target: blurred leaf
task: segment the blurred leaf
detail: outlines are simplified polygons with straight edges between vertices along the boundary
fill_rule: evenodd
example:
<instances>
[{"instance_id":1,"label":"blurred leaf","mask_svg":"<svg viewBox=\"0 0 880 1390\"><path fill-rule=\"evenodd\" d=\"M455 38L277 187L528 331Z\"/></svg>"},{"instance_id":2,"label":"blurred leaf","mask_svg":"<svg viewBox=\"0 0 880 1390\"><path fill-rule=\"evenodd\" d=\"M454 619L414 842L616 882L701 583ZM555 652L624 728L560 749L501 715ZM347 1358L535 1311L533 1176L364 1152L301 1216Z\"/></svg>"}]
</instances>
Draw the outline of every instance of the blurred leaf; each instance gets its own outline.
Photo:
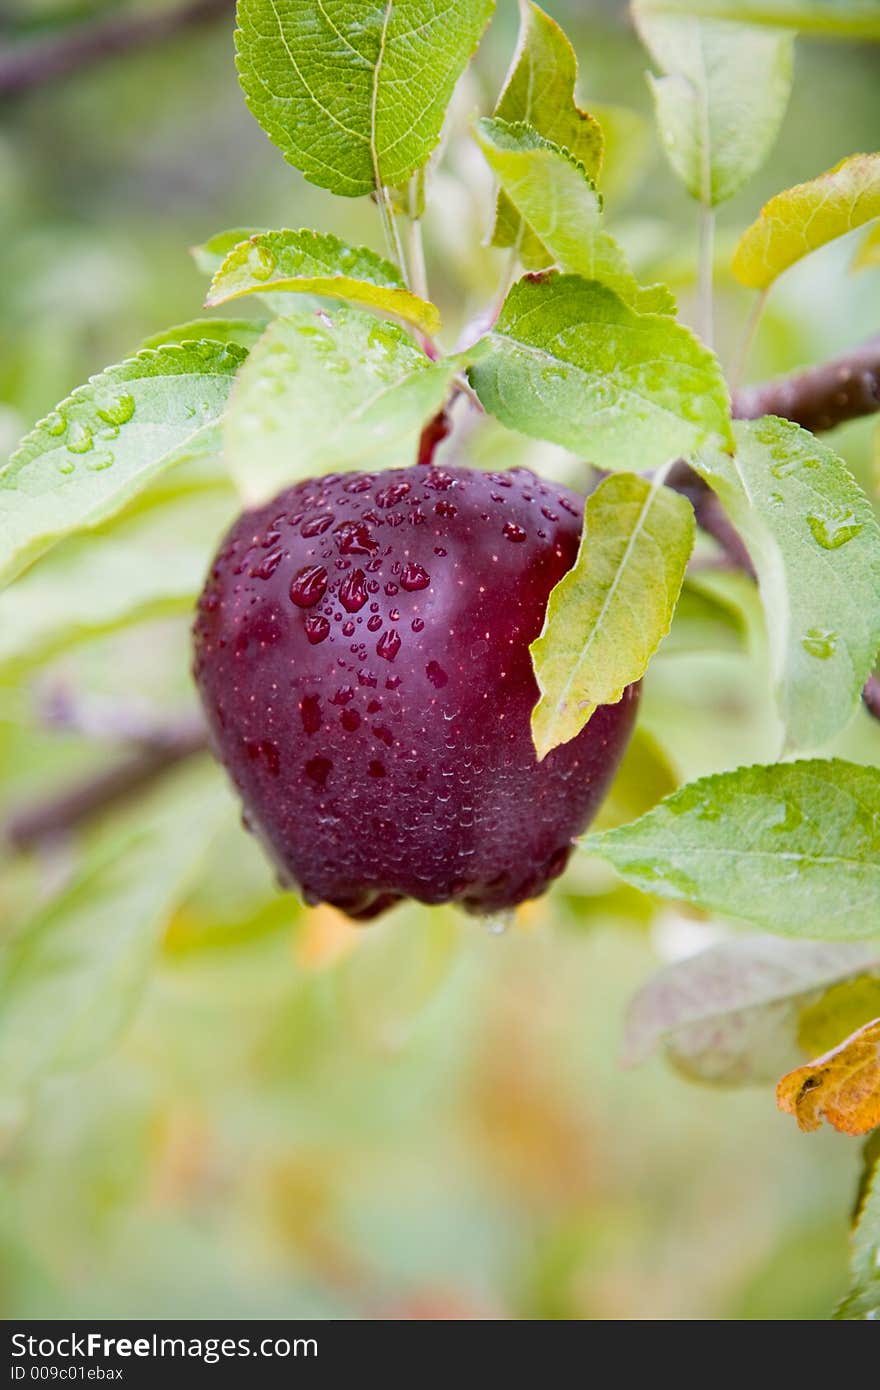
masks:
<instances>
[{"instance_id":1,"label":"blurred leaf","mask_svg":"<svg viewBox=\"0 0 880 1390\"><path fill-rule=\"evenodd\" d=\"M265 331L268 324L264 321L244 319L203 318L172 326L152 335L141 343L141 349L155 349L168 345L185 343L197 340L207 340L226 344L231 343L239 345L249 352Z\"/></svg>"},{"instance_id":2,"label":"blurred leaf","mask_svg":"<svg viewBox=\"0 0 880 1390\"><path fill-rule=\"evenodd\" d=\"M604 154L597 182L606 200L612 204L624 201L632 192L645 173L650 155L651 142L648 123L639 112L628 107L616 104L591 102L592 113L601 126L604 142Z\"/></svg>"},{"instance_id":3,"label":"blurred leaf","mask_svg":"<svg viewBox=\"0 0 880 1390\"><path fill-rule=\"evenodd\" d=\"M772 932L842 941L877 935L880 922L880 788L880 769L832 759L748 767L696 780L682 788L632 825L589 835L581 843L610 861L626 881L658 896L688 901L706 909L743 919Z\"/></svg>"},{"instance_id":4,"label":"blurred leaf","mask_svg":"<svg viewBox=\"0 0 880 1390\"><path fill-rule=\"evenodd\" d=\"M852 260L852 270L858 270L880 267L880 220L869 229Z\"/></svg>"},{"instance_id":5,"label":"blurred leaf","mask_svg":"<svg viewBox=\"0 0 880 1390\"><path fill-rule=\"evenodd\" d=\"M397 187L426 162L439 139L445 112L457 81L466 66L494 9L494 0L400 0L370 7L302 0L294 6L279 6L276 0L238 0L236 42L239 77L249 108L286 159L312 182L343 196L364 196L379 187Z\"/></svg>"},{"instance_id":6,"label":"blurred leaf","mask_svg":"<svg viewBox=\"0 0 880 1390\"><path fill-rule=\"evenodd\" d=\"M798 1058L798 1028L804 1003L814 1001L819 991L831 983L880 965L880 946L786 941L768 936L751 936L722 942L658 971L635 996L627 1014L623 1063L630 1066L642 1062L660 1045L672 1064L690 1078L717 1084L736 1085L772 1081Z\"/></svg>"},{"instance_id":7,"label":"blurred leaf","mask_svg":"<svg viewBox=\"0 0 880 1390\"><path fill-rule=\"evenodd\" d=\"M434 333L441 326L437 307L409 292L400 273L391 263L364 247L351 247L333 235L306 230L258 233L231 250L213 277L206 304L211 307L245 295L268 291L309 293L362 303L410 321L427 333Z\"/></svg>"},{"instance_id":8,"label":"blurred leaf","mask_svg":"<svg viewBox=\"0 0 880 1390\"><path fill-rule=\"evenodd\" d=\"M735 250L732 263L733 273L742 284L757 289L767 289L783 271L817 249L880 215L880 153L851 155L813 180L793 187L775 196L764 205L758 218L741 236Z\"/></svg>"},{"instance_id":9,"label":"blurred leaf","mask_svg":"<svg viewBox=\"0 0 880 1390\"><path fill-rule=\"evenodd\" d=\"M680 780L661 745L642 725L637 725L631 737L619 767L595 823L597 829L606 829L631 822L651 809L661 800L678 788ZM614 891L620 891L619 884Z\"/></svg>"},{"instance_id":10,"label":"blurred leaf","mask_svg":"<svg viewBox=\"0 0 880 1390\"><path fill-rule=\"evenodd\" d=\"M841 459L826 445L792 423L768 416L758 421L735 422L736 458L720 453L699 455L694 464L719 496L748 549L759 578L779 707L789 748L815 748L829 739L850 720L880 645L880 532L869 502Z\"/></svg>"},{"instance_id":11,"label":"blurred leaf","mask_svg":"<svg viewBox=\"0 0 880 1390\"><path fill-rule=\"evenodd\" d=\"M361 938L355 950L346 952L333 977L345 1018L364 1042L385 1051L396 1051L405 1045L425 1010L445 983L458 958L465 924L450 909L426 911L416 905L399 909L385 921L367 929L356 928Z\"/></svg>"},{"instance_id":12,"label":"blurred leaf","mask_svg":"<svg viewBox=\"0 0 880 1390\"><path fill-rule=\"evenodd\" d=\"M66 540L0 595L0 668L29 666L98 634L109 632L123 624L167 613L188 611L202 585L213 548L236 512L236 496L231 488L204 489L135 512L102 529Z\"/></svg>"},{"instance_id":13,"label":"blurred leaf","mask_svg":"<svg viewBox=\"0 0 880 1390\"><path fill-rule=\"evenodd\" d=\"M549 598L543 630L530 648L541 696L532 713L532 736L539 759L580 732L599 705L617 703L628 685L639 680L669 627L694 540L695 524L691 503L673 491L633 474L622 474L605 479L587 499L583 534L575 564L555 587Z\"/></svg>"},{"instance_id":14,"label":"blurred leaf","mask_svg":"<svg viewBox=\"0 0 880 1390\"><path fill-rule=\"evenodd\" d=\"M536 278L525 277L512 287L494 328L483 341L469 376L484 406L508 426L532 437L547 439L582 454L602 468L647 470L661 465L711 439L724 445L730 437L728 395L716 358L689 330L665 316L637 314L604 285L551 271Z\"/></svg>"},{"instance_id":15,"label":"blurred leaf","mask_svg":"<svg viewBox=\"0 0 880 1390\"><path fill-rule=\"evenodd\" d=\"M224 409L233 378L247 353L235 346L202 341L145 351L98 375L76 391L30 433L0 473L0 577L8 581L63 537L97 524L115 513L163 469L185 457L216 449L218 440L214 426Z\"/></svg>"},{"instance_id":16,"label":"blurred leaf","mask_svg":"<svg viewBox=\"0 0 880 1390\"><path fill-rule=\"evenodd\" d=\"M777 135L788 101L792 83L793 43L791 35L758 30L741 25L656 13L650 5L633 5L638 32L664 76L650 78L662 144L672 166L693 197L709 208L729 199L762 164Z\"/></svg>"},{"instance_id":17,"label":"blurred leaf","mask_svg":"<svg viewBox=\"0 0 880 1390\"><path fill-rule=\"evenodd\" d=\"M498 120L507 124L527 123L542 137L561 149L594 180L602 165L603 135L598 122L576 104L577 59L570 43L560 26L531 0L520 0L520 29L517 48L494 113ZM492 241L496 246L517 248L518 257L526 267L539 268L549 263L546 250L523 221L503 190L498 197Z\"/></svg>"},{"instance_id":18,"label":"blurred leaf","mask_svg":"<svg viewBox=\"0 0 880 1390\"><path fill-rule=\"evenodd\" d=\"M523 124L509 125L496 119L481 119L475 127L476 140L513 205L523 217L530 236L546 249L545 263L548 259L566 270L608 286L638 312L675 313L675 301L670 291L663 285L640 287L628 265L622 249L601 226L602 199L585 168L561 147L540 136L533 127Z\"/></svg>"},{"instance_id":19,"label":"blurred leaf","mask_svg":"<svg viewBox=\"0 0 880 1390\"><path fill-rule=\"evenodd\" d=\"M847 1296L835 1312L834 1317L839 1320L880 1320L880 1159L875 1159L872 1176L865 1185L852 1236L850 1268L851 1274L851 1285Z\"/></svg>"},{"instance_id":20,"label":"blurred leaf","mask_svg":"<svg viewBox=\"0 0 880 1390\"><path fill-rule=\"evenodd\" d=\"M755 587L746 576L729 572L692 569L686 576L676 607L670 632L664 640L661 650L663 656L704 651L742 651L747 636L749 607Z\"/></svg>"},{"instance_id":21,"label":"blurred leaf","mask_svg":"<svg viewBox=\"0 0 880 1390\"><path fill-rule=\"evenodd\" d=\"M457 365L452 359L432 364L403 329L360 310L340 306L332 315L291 317L275 321L254 350L234 392L224 429L230 467L243 494L252 504L313 473L341 469L402 466L415 461L420 432L427 419L440 408Z\"/></svg>"},{"instance_id":22,"label":"blurred leaf","mask_svg":"<svg viewBox=\"0 0 880 1390\"><path fill-rule=\"evenodd\" d=\"M642 8L653 13L691 14L713 19L733 20L796 29L807 33L854 39L880 39L880 11L876 0L638 0Z\"/></svg>"},{"instance_id":23,"label":"blurred leaf","mask_svg":"<svg viewBox=\"0 0 880 1390\"><path fill-rule=\"evenodd\" d=\"M0 1092L13 1095L25 1089L41 1075L84 1063L105 1048L129 1020L143 987L162 924L183 893L229 806L213 768L187 771L166 782L161 795L139 809L138 819L108 837L71 884L7 939L0 953Z\"/></svg>"},{"instance_id":24,"label":"blurred leaf","mask_svg":"<svg viewBox=\"0 0 880 1390\"><path fill-rule=\"evenodd\" d=\"M788 1073L778 1083L776 1094L779 1108L795 1117L801 1130L810 1131L819 1128L823 1119L840 1132L852 1135L862 1135L880 1125L880 1017L865 1025L836 1047L806 1065Z\"/></svg>"},{"instance_id":25,"label":"blurred leaf","mask_svg":"<svg viewBox=\"0 0 880 1390\"><path fill-rule=\"evenodd\" d=\"M880 976L866 975L857 979L834 985L801 1012L798 1029L798 1043L805 1055L812 1056L831 1049L852 1033L880 1015Z\"/></svg>"}]
</instances>

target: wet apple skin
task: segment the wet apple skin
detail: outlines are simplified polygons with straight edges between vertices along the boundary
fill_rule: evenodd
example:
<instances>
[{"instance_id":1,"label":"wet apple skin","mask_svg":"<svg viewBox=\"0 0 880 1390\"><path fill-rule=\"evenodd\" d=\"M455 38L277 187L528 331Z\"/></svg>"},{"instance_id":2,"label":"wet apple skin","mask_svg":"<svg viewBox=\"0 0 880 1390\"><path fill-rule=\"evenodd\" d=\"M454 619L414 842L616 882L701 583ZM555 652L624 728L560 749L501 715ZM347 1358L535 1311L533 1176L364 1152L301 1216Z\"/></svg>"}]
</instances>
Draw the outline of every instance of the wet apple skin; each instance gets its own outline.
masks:
<instances>
[{"instance_id":1,"label":"wet apple skin","mask_svg":"<svg viewBox=\"0 0 880 1390\"><path fill-rule=\"evenodd\" d=\"M371 474L349 473L304 481L237 520L220 547L198 605L194 631L195 673L215 749L242 798L246 822L264 844L283 881L311 903L327 902L363 921L406 897L433 904L454 900L473 913L494 914L541 893L565 867L573 841L594 816L625 748L635 719L639 687L631 686L618 704L600 707L579 735L538 762L530 737L530 714L539 695L528 648L542 628L549 592L576 559L584 499L521 468L499 473L421 465Z\"/></svg>"}]
</instances>

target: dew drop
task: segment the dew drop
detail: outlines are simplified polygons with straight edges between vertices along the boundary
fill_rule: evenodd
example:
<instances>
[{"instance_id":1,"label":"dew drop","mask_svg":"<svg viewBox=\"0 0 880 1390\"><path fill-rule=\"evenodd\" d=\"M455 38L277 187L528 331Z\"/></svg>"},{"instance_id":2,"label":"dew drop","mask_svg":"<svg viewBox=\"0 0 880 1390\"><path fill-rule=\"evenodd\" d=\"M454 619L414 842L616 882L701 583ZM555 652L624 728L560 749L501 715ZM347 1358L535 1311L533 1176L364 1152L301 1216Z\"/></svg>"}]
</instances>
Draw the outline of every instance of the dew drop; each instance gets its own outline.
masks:
<instances>
[{"instance_id":1,"label":"dew drop","mask_svg":"<svg viewBox=\"0 0 880 1390\"><path fill-rule=\"evenodd\" d=\"M400 577L400 587L409 592L417 592L428 587L430 583L430 575L422 566L414 562L408 562L403 567Z\"/></svg>"},{"instance_id":2,"label":"dew drop","mask_svg":"<svg viewBox=\"0 0 880 1390\"><path fill-rule=\"evenodd\" d=\"M435 688L440 689L444 687L448 681L448 675L439 664L435 660L431 660L425 668L428 679Z\"/></svg>"},{"instance_id":3,"label":"dew drop","mask_svg":"<svg viewBox=\"0 0 880 1390\"><path fill-rule=\"evenodd\" d=\"M328 619L322 615L318 614L309 616L306 620L304 625L307 638L311 645L317 645L326 639L330 631L330 625Z\"/></svg>"},{"instance_id":4,"label":"dew drop","mask_svg":"<svg viewBox=\"0 0 880 1390\"><path fill-rule=\"evenodd\" d=\"M356 613L363 607L367 600L368 595L364 570L356 569L345 578L339 589L339 601L348 613Z\"/></svg>"},{"instance_id":5,"label":"dew drop","mask_svg":"<svg viewBox=\"0 0 880 1390\"><path fill-rule=\"evenodd\" d=\"M485 930L492 935L504 935L514 922L515 914L513 909L507 909L484 918Z\"/></svg>"},{"instance_id":6,"label":"dew drop","mask_svg":"<svg viewBox=\"0 0 880 1390\"><path fill-rule=\"evenodd\" d=\"M509 541L517 543L524 542L527 538L527 533L522 527L515 523L511 522L506 522L502 528L502 533Z\"/></svg>"},{"instance_id":7,"label":"dew drop","mask_svg":"<svg viewBox=\"0 0 880 1390\"><path fill-rule=\"evenodd\" d=\"M257 578L263 580L268 580L274 573L283 558L283 552L279 550L275 550L268 553L258 564L251 568L250 573L251 577Z\"/></svg>"},{"instance_id":8,"label":"dew drop","mask_svg":"<svg viewBox=\"0 0 880 1390\"><path fill-rule=\"evenodd\" d=\"M67 420L61 412L55 411L47 418L46 425L46 430L49 435L55 437L62 436L67 428Z\"/></svg>"},{"instance_id":9,"label":"dew drop","mask_svg":"<svg viewBox=\"0 0 880 1390\"><path fill-rule=\"evenodd\" d=\"M355 692L352 686L345 685L338 688L334 695L331 698L331 703L338 706L343 706L347 704L354 698Z\"/></svg>"},{"instance_id":10,"label":"dew drop","mask_svg":"<svg viewBox=\"0 0 880 1390\"><path fill-rule=\"evenodd\" d=\"M379 547L367 524L362 521L343 521L334 530L340 554L344 555L357 554L373 555Z\"/></svg>"},{"instance_id":11,"label":"dew drop","mask_svg":"<svg viewBox=\"0 0 880 1390\"><path fill-rule=\"evenodd\" d=\"M70 452L77 454L83 454L93 449L93 436L90 427L79 421L74 421L70 426L67 442L67 447Z\"/></svg>"},{"instance_id":12,"label":"dew drop","mask_svg":"<svg viewBox=\"0 0 880 1390\"><path fill-rule=\"evenodd\" d=\"M114 462L115 457L111 450L102 450L93 455L88 462L89 469L93 471L102 471L112 466Z\"/></svg>"},{"instance_id":13,"label":"dew drop","mask_svg":"<svg viewBox=\"0 0 880 1390\"><path fill-rule=\"evenodd\" d=\"M376 647L376 652L378 656L390 662L395 660L401 646L401 639L396 629L391 628L380 637Z\"/></svg>"},{"instance_id":14,"label":"dew drop","mask_svg":"<svg viewBox=\"0 0 880 1390\"><path fill-rule=\"evenodd\" d=\"M425 625L424 621L420 618L416 618L412 620L411 626L413 633L419 633L424 629Z\"/></svg>"},{"instance_id":15,"label":"dew drop","mask_svg":"<svg viewBox=\"0 0 880 1390\"><path fill-rule=\"evenodd\" d=\"M821 660L827 660L834 655L837 643L837 634L832 631L823 630L816 628L810 628L801 639L802 648L810 655Z\"/></svg>"},{"instance_id":16,"label":"dew drop","mask_svg":"<svg viewBox=\"0 0 880 1390\"><path fill-rule=\"evenodd\" d=\"M109 426L118 427L128 422L135 413L135 399L129 394L121 394L103 403L97 407L97 416Z\"/></svg>"},{"instance_id":17,"label":"dew drop","mask_svg":"<svg viewBox=\"0 0 880 1390\"><path fill-rule=\"evenodd\" d=\"M62 459L57 463L58 471L63 474L68 475L74 472L75 466L74 462L69 459Z\"/></svg>"},{"instance_id":18,"label":"dew drop","mask_svg":"<svg viewBox=\"0 0 880 1390\"><path fill-rule=\"evenodd\" d=\"M327 589L328 577L326 569L320 565L312 565L301 568L292 581L289 590L291 600L299 606L304 608L313 606L320 601Z\"/></svg>"},{"instance_id":19,"label":"dew drop","mask_svg":"<svg viewBox=\"0 0 880 1390\"><path fill-rule=\"evenodd\" d=\"M361 716L355 709L344 709L340 717L340 721L342 726L346 731L353 732L357 730L361 722Z\"/></svg>"},{"instance_id":20,"label":"dew drop","mask_svg":"<svg viewBox=\"0 0 880 1390\"><path fill-rule=\"evenodd\" d=\"M329 529L335 518L333 512L323 512L306 519L301 526L300 533L303 538L311 538L321 535Z\"/></svg>"},{"instance_id":21,"label":"dew drop","mask_svg":"<svg viewBox=\"0 0 880 1390\"><path fill-rule=\"evenodd\" d=\"M810 514L807 518L808 525L814 538L823 549L834 550L841 547L860 533L863 529L851 510L841 508L822 515Z\"/></svg>"}]
</instances>

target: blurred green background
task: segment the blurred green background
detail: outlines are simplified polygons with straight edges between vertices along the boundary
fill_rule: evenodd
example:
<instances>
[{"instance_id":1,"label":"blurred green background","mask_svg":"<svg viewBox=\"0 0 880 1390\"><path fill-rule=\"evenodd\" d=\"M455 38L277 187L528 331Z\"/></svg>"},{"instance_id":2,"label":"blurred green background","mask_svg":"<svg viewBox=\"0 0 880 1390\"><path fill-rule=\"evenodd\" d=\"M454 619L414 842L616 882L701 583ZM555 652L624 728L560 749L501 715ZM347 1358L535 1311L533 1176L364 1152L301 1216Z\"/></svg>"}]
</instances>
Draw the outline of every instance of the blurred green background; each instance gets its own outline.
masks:
<instances>
[{"instance_id":1,"label":"blurred green background","mask_svg":"<svg viewBox=\"0 0 880 1390\"><path fill-rule=\"evenodd\" d=\"M198 758L72 840L1 860L0 931L10 938L33 919L71 939L71 978L31 971L0 1024L28 1045L0 1047L0 1314L9 1317L824 1318L846 1286L846 1225L858 1170L858 1145L835 1134L801 1135L767 1090L728 1092L694 1088L656 1060L633 1072L617 1067L626 1002L659 964L716 939L719 927L622 889L603 866L579 860L549 898L523 908L504 936L446 910L402 909L364 930L278 894L215 769ZM71 388L166 325L198 317L205 284L186 249L227 225L312 226L382 249L375 209L313 189L280 159L247 111L235 81L230 17L0 101L0 457ZM119 757L126 721L190 711L188 612L212 550L237 504L218 467L176 469L111 526L63 545L0 598L0 797L11 810ZM755 605L734 582L722 608L687 606L646 679L643 721L680 779L777 755ZM608 169L608 218L646 278L668 278L689 317L696 234L695 210L667 170L651 129L644 56L616 0L549 0L579 52L583 102L623 104L642 115ZM880 143L880 48L800 40L793 100L776 150L759 176L721 213L718 247L719 350L729 363L750 302L726 272L733 238L771 193ZM460 89L426 225L431 290L445 313L447 340L492 297L500 259L483 247L492 187L465 132L474 111L491 109L516 38L515 0L502 0L476 65ZM877 331L880 273L850 273L851 237L795 268L774 291L750 365L754 379L820 359ZM0 43L50 37L62 26L130 8L103 0L6 0ZM584 470L562 454L485 425L459 445L474 462L526 463L575 480ZM838 431L835 443L872 494L872 421ZM880 761L880 728L861 713L831 751L857 760ZM78 992L74 1023L63 1017L62 989Z\"/></svg>"}]
</instances>

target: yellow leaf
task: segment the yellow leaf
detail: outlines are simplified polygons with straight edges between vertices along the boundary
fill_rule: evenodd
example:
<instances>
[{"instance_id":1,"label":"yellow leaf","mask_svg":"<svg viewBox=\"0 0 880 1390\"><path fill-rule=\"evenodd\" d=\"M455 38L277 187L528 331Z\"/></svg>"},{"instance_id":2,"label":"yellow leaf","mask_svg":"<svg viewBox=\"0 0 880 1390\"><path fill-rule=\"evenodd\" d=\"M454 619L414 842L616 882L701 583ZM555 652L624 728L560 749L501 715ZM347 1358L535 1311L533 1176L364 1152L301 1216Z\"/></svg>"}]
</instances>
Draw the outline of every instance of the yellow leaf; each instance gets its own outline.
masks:
<instances>
[{"instance_id":1,"label":"yellow leaf","mask_svg":"<svg viewBox=\"0 0 880 1390\"><path fill-rule=\"evenodd\" d=\"M777 1102L780 1109L795 1116L801 1129L806 1131L818 1129L823 1119L840 1132L856 1136L864 1134L880 1125L880 1018L875 1018L844 1040L840 1045L805 1065L786 1074L777 1085Z\"/></svg>"},{"instance_id":2,"label":"yellow leaf","mask_svg":"<svg viewBox=\"0 0 880 1390\"><path fill-rule=\"evenodd\" d=\"M735 250L732 265L734 274L741 283L751 288L766 289L787 268L815 250L880 215L880 153L853 155L812 180L784 191L769 200L754 223L743 233Z\"/></svg>"}]
</instances>

